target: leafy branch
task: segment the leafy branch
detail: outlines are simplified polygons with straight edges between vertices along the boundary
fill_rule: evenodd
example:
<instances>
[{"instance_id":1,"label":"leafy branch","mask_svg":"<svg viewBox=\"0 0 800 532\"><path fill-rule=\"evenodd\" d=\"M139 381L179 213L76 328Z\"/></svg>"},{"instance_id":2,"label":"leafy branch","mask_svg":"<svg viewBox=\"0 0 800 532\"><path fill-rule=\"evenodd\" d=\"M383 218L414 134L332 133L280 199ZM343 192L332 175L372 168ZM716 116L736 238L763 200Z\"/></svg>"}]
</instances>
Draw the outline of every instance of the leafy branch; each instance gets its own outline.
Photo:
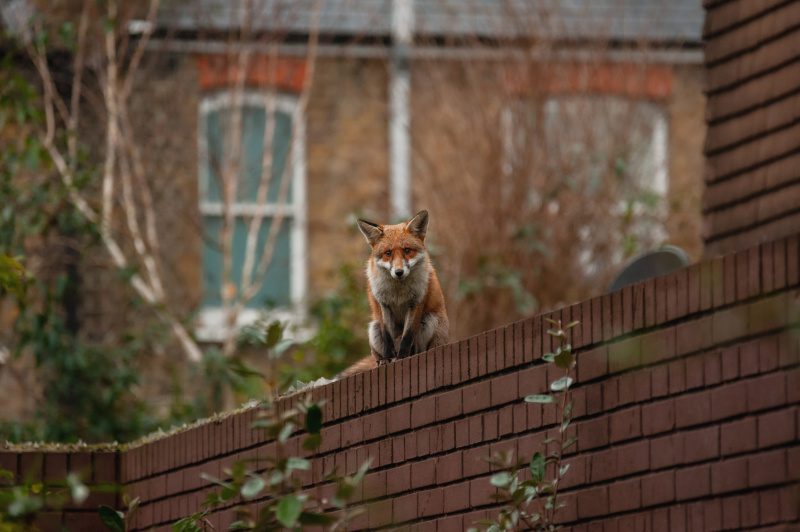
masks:
<instances>
[{"instance_id":1,"label":"leafy branch","mask_svg":"<svg viewBox=\"0 0 800 532\"><path fill-rule=\"evenodd\" d=\"M363 463L355 475L339 477L334 473L324 479L335 484L335 493L330 501L305 492L297 473L311 470L311 461L287 453L288 441L300 428L305 431L301 447L307 451L313 451L321 445L322 410L319 404L306 399L296 407L277 415L271 405L266 405L251 428L265 431L266 439L275 441L275 454L266 458L266 468L260 473L249 468L247 462L240 461L224 471L226 477L221 479L205 474L201 476L219 488L208 496L201 510L177 521L171 528L176 532L198 532L215 529L207 517L215 510L226 505L235 504L237 519L229 525L228 530L266 531L317 526L330 530L342 530L349 521L363 510L347 508L370 465L369 461ZM251 510L254 499L264 499L256 516ZM325 510L329 509L340 510L334 514Z\"/></svg>"},{"instance_id":2,"label":"leafy branch","mask_svg":"<svg viewBox=\"0 0 800 532\"><path fill-rule=\"evenodd\" d=\"M490 478L490 483L498 489L495 498L504 505L496 519L479 522L487 532L514 530L521 526L528 530L547 531L556 529L556 513L566 505L559 501L559 484L569 470L570 464L564 464L564 453L577 442L577 437L566 437L572 420L573 401L571 395L571 387L574 381L571 376L576 364L575 355L567 338L567 332L580 323L576 320L563 327L562 322L548 319L552 326L547 332L555 341L557 346L554 352L543 355L542 360L563 370L563 374L549 384L549 393L526 396L524 402L545 405L553 404L557 407L558 437L544 439L542 452L535 452L527 464L514 457L513 452L496 453L487 460L500 470ZM548 452L549 445L554 445L555 450ZM529 479L522 479L529 474Z\"/></svg>"}]
</instances>

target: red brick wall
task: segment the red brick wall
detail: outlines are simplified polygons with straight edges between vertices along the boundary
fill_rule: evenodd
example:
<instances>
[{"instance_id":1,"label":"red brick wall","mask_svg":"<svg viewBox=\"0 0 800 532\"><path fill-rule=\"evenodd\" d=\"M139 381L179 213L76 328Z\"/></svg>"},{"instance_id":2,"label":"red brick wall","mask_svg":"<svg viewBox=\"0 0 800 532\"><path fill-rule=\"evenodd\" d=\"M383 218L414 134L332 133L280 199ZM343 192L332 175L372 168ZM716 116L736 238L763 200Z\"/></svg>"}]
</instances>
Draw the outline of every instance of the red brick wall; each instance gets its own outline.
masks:
<instances>
[{"instance_id":1,"label":"red brick wall","mask_svg":"<svg viewBox=\"0 0 800 532\"><path fill-rule=\"evenodd\" d=\"M707 160L705 179L707 185L704 200L706 254L711 255L743 248L795 232L800 225L800 44L800 2L732 0L728 1L706 1L705 50L708 104L706 115L708 130L705 148Z\"/></svg>"},{"instance_id":2,"label":"red brick wall","mask_svg":"<svg viewBox=\"0 0 800 532\"><path fill-rule=\"evenodd\" d=\"M69 502L64 506L57 508L47 508L38 514L34 524L42 531L97 531L106 529L98 517L97 506L104 505L119 508L121 498L118 493L120 452L111 450L95 451L86 450L58 451L39 451L35 449L12 451L0 447L0 469L11 472L17 481L32 484L42 483L51 487L62 486L54 489L64 491L63 486L68 473L76 473L90 489L90 496L80 505ZM0 480L0 487L11 484L10 481Z\"/></svg>"},{"instance_id":3,"label":"red brick wall","mask_svg":"<svg viewBox=\"0 0 800 532\"><path fill-rule=\"evenodd\" d=\"M539 356L551 348L544 317L582 320L570 338L578 353L574 430L580 440L569 457L571 468L565 480L563 521L568 528L585 531L600 523L612 529L705 530L798 524L800 465L800 363L800 236L789 237L689 267L678 272L495 330L313 390L316 399L326 399L322 449L312 457L313 469L304 480L309 489L326 489L322 476L333 468L351 473L370 455L374 461L362 492L369 509L353 528L414 524L425 530L461 530L495 511L488 464L481 459L496 450L512 449L528 457L556 425L553 409L521 402L524 395L544 392L549 375ZM256 413L252 409L122 452L118 477L129 492L143 499L136 529L160 528L199 508L210 486L199 477L203 471L216 476L236 460L267 457L275 448L248 428ZM215 526L233 520L231 508L213 514ZM295 398L284 398L278 408L290 408ZM289 443L299 447L299 435Z\"/></svg>"}]
</instances>

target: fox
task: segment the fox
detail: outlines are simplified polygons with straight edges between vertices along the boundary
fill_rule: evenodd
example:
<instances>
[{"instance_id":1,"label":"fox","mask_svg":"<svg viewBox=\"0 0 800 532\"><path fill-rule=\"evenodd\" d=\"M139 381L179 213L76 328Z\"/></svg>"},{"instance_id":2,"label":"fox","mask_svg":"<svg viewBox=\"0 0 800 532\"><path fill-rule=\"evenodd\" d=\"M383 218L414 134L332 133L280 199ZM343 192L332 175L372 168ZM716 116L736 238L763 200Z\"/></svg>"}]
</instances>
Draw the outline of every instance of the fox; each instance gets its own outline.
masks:
<instances>
[{"instance_id":1,"label":"fox","mask_svg":"<svg viewBox=\"0 0 800 532\"><path fill-rule=\"evenodd\" d=\"M378 224L359 218L356 224L370 246L371 252L366 264L367 293L372 319L368 325L368 336L371 354L343 372L344 376L367 370L394 359L407 357L447 343L449 336L449 322L442 289L425 244L429 218L428 211L422 210L405 223L390 225Z\"/></svg>"}]
</instances>

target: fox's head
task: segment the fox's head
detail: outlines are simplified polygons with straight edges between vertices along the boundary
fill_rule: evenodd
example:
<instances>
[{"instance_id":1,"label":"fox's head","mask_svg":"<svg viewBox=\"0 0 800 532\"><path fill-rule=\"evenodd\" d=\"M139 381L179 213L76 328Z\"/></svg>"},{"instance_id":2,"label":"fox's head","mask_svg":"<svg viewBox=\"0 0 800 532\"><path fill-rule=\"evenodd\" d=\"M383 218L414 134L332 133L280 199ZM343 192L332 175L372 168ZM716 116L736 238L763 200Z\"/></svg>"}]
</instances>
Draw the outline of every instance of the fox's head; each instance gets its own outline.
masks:
<instances>
[{"instance_id":1,"label":"fox's head","mask_svg":"<svg viewBox=\"0 0 800 532\"><path fill-rule=\"evenodd\" d=\"M427 210L422 210L407 222L393 225L381 225L361 219L358 220L358 226L372 249L372 256L376 265L386 270L394 278L399 280L409 276L413 268L418 264L424 261L426 250L424 242L428 223L428 214Z\"/></svg>"}]
</instances>

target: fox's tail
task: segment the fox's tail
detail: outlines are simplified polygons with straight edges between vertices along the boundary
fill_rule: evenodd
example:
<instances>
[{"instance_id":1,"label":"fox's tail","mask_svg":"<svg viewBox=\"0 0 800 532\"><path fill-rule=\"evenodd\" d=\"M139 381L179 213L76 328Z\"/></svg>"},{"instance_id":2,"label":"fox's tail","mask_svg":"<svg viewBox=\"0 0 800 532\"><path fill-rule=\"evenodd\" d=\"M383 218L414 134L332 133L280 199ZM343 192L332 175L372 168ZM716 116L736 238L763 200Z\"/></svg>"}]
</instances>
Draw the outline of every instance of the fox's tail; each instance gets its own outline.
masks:
<instances>
[{"instance_id":1,"label":"fox's tail","mask_svg":"<svg viewBox=\"0 0 800 532\"><path fill-rule=\"evenodd\" d=\"M377 363L373 355L370 354L350 366L335 376L335 380L336 380L356 374L365 371L376 368L377 367Z\"/></svg>"}]
</instances>

